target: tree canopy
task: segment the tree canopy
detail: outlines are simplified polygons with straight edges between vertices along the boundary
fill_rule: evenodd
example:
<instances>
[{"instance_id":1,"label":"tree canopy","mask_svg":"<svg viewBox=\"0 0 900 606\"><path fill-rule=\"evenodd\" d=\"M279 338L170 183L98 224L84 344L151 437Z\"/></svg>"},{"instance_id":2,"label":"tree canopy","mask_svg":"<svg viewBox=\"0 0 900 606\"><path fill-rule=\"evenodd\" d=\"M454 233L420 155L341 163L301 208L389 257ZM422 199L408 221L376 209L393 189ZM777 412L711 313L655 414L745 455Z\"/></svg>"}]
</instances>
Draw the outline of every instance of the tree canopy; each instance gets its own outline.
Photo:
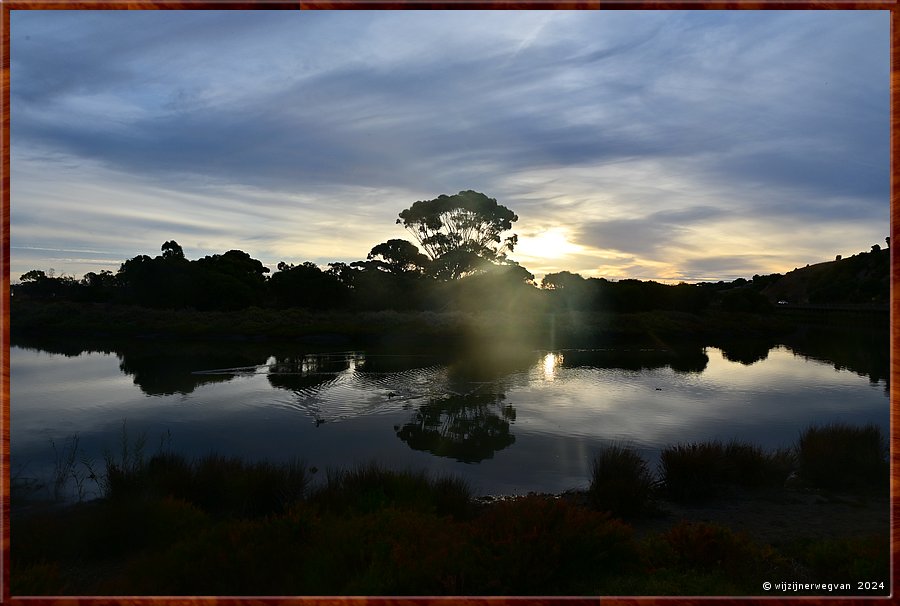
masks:
<instances>
[{"instance_id":1,"label":"tree canopy","mask_svg":"<svg viewBox=\"0 0 900 606\"><path fill-rule=\"evenodd\" d=\"M395 274L422 273L428 264L429 260L427 256L421 253L417 247L408 241L400 239L391 239L372 248L367 256L368 260L375 260L375 267Z\"/></svg>"},{"instance_id":2,"label":"tree canopy","mask_svg":"<svg viewBox=\"0 0 900 606\"><path fill-rule=\"evenodd\" d=\"M443 194L432 200L418 201L400 213L396 224L402 224L414 237L431 261L430 271L436 278L455 279L474 272L485 262L492 263L505 262L507 252L512 252L517 241L517 235L501 238L502 233L511 229L518 216L508 208L482 193L468 190L450 196Z\"/></svg>"}]
</instances>

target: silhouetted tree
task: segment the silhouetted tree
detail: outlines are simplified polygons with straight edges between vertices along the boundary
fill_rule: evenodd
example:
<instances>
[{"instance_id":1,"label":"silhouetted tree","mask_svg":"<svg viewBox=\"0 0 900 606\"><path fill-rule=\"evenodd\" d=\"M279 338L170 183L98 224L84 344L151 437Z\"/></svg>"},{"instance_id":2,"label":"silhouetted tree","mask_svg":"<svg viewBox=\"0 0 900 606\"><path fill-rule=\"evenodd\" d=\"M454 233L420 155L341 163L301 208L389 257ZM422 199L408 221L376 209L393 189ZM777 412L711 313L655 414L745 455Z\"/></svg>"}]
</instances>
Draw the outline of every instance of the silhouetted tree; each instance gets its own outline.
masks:
<instances>
[{"instance_id":1,"label":"silhouetted tree","mask_svg":"<svg viewBox=\"0 0 900 606\"><path fill-rule=\"evenodd\" d=\"M562 271L545 275L541 282L541 288L548 291L555 309L576 310L587 310L595 307L597 290L596 285L578 274L567 271Z\"/></svg>"},{"instance_id":2,"label":"silhouetted tree","mask_svg":"<svg viewBox=\"0 0 900 606\"><path fill-rule=\"evenodd\" d=\"M314 309L321 309L341 307L347 299L348 288L344 285L334 273L324 272L314 263L307 261L297 266L281 262L277 265L278 271L269 279L268 284L270 291L274 294L277 305L281 307L300 307Z\"/></svg>"},{"instance_id":3,"label":"silhouetted tree","mask_svg":"<svg viewBox=\"0 0 900 606\"><path fill-rule=\"evenodd\" d=\"M176 241L172 240L170 241L166 241L161 247L162 257L166 259L184 259L184 253L182 248Z\"/></svg>"},{"instance_id":4,"label":"silhouetted tree","mask_svg":"<svg viewBox=\"0 0 900 606\"><path fill-rule=\"evenodd\" d=\"M114 274L108 270L102 270L98 273L92 272L87 272L83 277L81 281L83 297L86 300L95 302L112 300L116 293L117 280Z\"/></svg>"},{"instance_id":5,"label":"silhouetted tree","mask_svg":"<svg viewBox=\"0 0 900 606\"><path fill-rule=\"evenodd\" d=\"M257 305L262 302L266 277L270 270L258 260L251 258L248 253L238 250L230 250L221 255L217 254L201 258L195 262L195 278L198 282L196 306L201 309L239 309L252 305Z\"/></svg>"},{"instance_id":6,"label":"silhouetted tree","mask_svg":"<svg viewBox=\"0 0 900 606\"><path fill-rule=\"evenodd\" d=\"M429 258L420 252L416 246L406 240L398 239L391 239L373 247L367 256L368 260L376 260L375 267L399 275L411 273L422 274L429 263Z\"/></svg>"},{"instance_id":7,"label":"silhouetted tree","mask_svg":"<svg viewBox=\"0 0 900 606\"><path fill-rule=\"evenodd\" d=\"M585 278L578 274L567 271L561 271L553 273L546 274L541 282L541 287L550 290L562 290L568 288L577 288L583 286L585 282Z\"/></svg>"},{"instance_id":8,"label":"silhouetted tree","mask_svg":"<svg viewBox=\"0 0 900 606\"><path fill-rule=\"evenodd\" d=\"M343 262L328 263L329 269L325 272L335 277L345 288L350 289L354 287L355 280L358 270Z\"/></svg>"},{"instance_id":9,"label":"silhouetted tree","mask_svg":"<svg viewBox=\"0 0 900 606\"><path fill-rule=\"evenodd\" d=\"M79 285L73 277L63 275L55 278L52 268L49 275L41 270L31 270L20 276L20 284L13 286L12 291L15 296L23 296L35 299L76 299Z\"/></svg>"},{"instance_id":10,"label":"silhouetted tree","mask_svg":"<svg viewBox=\"0 0 900 606\"><path fill-rule=\"evenodd\" d=\"M482 261L501 262L506 259L506 253L512 251L517 241L516 234L501 240L500 234L511 229L513 224L519 218L511 210L497 203L497 200L475 191L467 190L451 196L441 195L433 200L419 201L400 213L397 223L403 225L415 238L432 262L430 267L432 275L441 279L457 279L478 270Z\"/></svg>"}]
</instances>

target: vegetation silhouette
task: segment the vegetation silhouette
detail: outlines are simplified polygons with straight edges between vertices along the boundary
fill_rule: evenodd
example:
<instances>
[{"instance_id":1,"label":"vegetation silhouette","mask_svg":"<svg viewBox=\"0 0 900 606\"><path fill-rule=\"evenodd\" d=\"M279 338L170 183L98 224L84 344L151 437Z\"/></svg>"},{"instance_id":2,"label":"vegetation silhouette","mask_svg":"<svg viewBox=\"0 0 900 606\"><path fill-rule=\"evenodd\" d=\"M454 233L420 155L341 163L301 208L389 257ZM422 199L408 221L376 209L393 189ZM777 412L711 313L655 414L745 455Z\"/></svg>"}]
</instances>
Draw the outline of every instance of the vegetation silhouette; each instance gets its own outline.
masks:
<instances>
[{"instance_id":1,"label":"vegetation silhouette","mask_svg":"<svg viewBox=\"0 0 900 606\"><path fill-rule=\"evenodd\" d=\"M632 349L568 350L563 352L561 363L562 367L577 367L612 368L639 371L669 367L678 372L701 372L706 369L709 360L707 356L699 345L686 345L678 349Z\"/></svg>"},{"instance_id":2,"label":"vegetation silhouette","mask_svg":"<svg viewBox=\"0 0 900 606\"><path fill-rule=\"evenodd\" d=\"M24 273L11 289L15 301L66 301L132 305L150 308L207 311L245 310L253 308L364 311L468 311L497 310L523 316L528 314L589 312L638 313L658 310L699 314L712 310L760 314L771 313L778 303L809 304L887 305L890 286L890 250L873 244L870 251L782 274L758 275L726 282L669 285L650 280L589 278L567 271L549 273L537 284L532 273L508 257L518 242L517 234L507 235L519 216L483 193L468 190L417 202L401 212L396 222L406 228L417 244L399 238L373 245L363 261L328 263L325 269L312 262L278 262L275 273L245 251L235 249L190 261L176 240L165 241L156 257L141 254L125 261L116 273L106 270L86 273L81 280L36 269Z\"/></svg>"}]
</instances>

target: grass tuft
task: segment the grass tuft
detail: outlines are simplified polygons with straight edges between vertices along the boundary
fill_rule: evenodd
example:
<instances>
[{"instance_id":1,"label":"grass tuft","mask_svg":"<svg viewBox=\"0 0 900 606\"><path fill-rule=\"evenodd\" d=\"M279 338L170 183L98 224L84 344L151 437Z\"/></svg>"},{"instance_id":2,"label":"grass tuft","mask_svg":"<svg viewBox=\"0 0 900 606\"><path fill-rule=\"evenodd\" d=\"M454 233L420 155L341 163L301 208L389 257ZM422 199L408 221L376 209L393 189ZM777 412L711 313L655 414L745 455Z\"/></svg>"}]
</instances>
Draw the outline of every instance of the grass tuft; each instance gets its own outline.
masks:
<instances>
[{"instance_id":1,"label":"grass tuft","mask_svg":"<svg viewBox=\"0 0 900 606\"><path fill-rule=\"evenodd\" d=\"M609 512L618 517L629 518L652 512L656 509L653 502L655 481L645 461L636 450L629 446L614 444L605 447L596 455L592 463L591 480L588 495L591 504L597 509Z\"/></svg>"},{"instance_id":2,"label":"grass tuft","mask_svg":"<svg viewBox=\"0 0 900 606\"><path fill-rule=\"evenodd\" d=\"M880 428L873 424L855 426L839 423L833 423L822 426L812 426L803 431L799 439L798 456L801 477L812 486L829 490L857 492L862 491L887 491L889 482L887 442Z\"/></svg>"},{"instance_id":3,"label":"grass tuft","mask_svg":"<svg viewBox=\"0 0 900 606\"><path fill-rule=\"evenodd\" d=\"M660 455L659 469L662 482L670 498L680 501L689 501L705 499L716 495L725 474L725 447L719 440L710 442L678 444L665 448Z\"/></svg>"},{"instance_id":4,"label":"grass tuft","mask_svg":"<svg viewBox=\"0 0 900 606\"><path fill-rule=\"evenodd\" d=\"M418 511L448 515L462 519L470 515L472 507L472 494L470 485L465 480L451 476L433 479L424 471L395 471L387 469L373 462L344 471L327 470L325 484L313 492L310 499L330 511L363 513L379 510L389 506L405 507Z\"/></svg>"}]
</instances>

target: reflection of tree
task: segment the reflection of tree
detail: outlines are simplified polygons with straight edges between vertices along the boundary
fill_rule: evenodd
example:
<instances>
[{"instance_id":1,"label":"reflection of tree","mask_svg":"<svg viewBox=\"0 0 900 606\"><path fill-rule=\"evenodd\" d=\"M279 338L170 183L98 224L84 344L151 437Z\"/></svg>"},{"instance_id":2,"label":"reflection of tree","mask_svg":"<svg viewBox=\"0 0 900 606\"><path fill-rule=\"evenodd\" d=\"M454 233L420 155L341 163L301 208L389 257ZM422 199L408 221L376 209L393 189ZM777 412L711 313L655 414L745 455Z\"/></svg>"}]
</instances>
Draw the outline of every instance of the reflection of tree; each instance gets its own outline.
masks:
<instances>
[{"instance_id":1,"label":"reflection of tree","mask_svg":"<svg viewBox=\"0 0 900 606\"><path fill-rule=\"evenodd\" d=\"M95 352L109 354L114 352L116 348L110 344L97 340L82 338L75 339L63 337L51 337L39 334L25 334L23 335L11 335L11 346L34 350L71 357L77 357L85 353L91 353Z\"/></svg>"},{"instance_id":2,"label":"reflection of tree","mask_svg":"<svg viewBox=\"0 0 900 606\"><path fill-rule=\"evenodd\" d=\"M201 385L233 380L235 373L209 374L192 374L199 371L257 366L266 360L266 354L255 351L238 348L226 349L209 344L190 344L160 341L147 343L128 343L119 347L117 353L120 360L119 368L123 373L133 375L135 384L147 395L170 395L176 393L189 394Z\"/></svg>"},{"instance_id":3,"label":"reflection of tree","mask_svg":"<svg viewBox=\"0 0 900 606\"><path fill-rule=\"evenodd\" d=\"M234 373L212 374L192 374L197 371L226 368L251 367L264 363L270 353L267 345L245 343L230 345L219 343L192 342L160 339L132 339L128 340L52 337L44 335L26 335L15 338L13 345L73 357L94 352L116 355L119 359L119 368L122 373L133 376L133 382L146 395L188 394L204 384L228 381L235 377Z\"/></svg>"},{"instance_id":4,"label":"reflection of tree","mask_svg":"<svg viewBox=\"0 0 900 606\"><path fill-rule=\"evenodd\" d=\"M516 438L510 433L510 422L515 420L515 409L510 405L503 406L504 393L476 393L463 395L454 395L431 399L414 413L410 421L397 430L398 437L414 449L431 452L436 455L455 459L462 462L472 463L493 457L494 453L513 444Z\"/></svg>"},{"instance_id":5,"label":"reflection of tree","mask_svg":"<svg viewBox=\"0 0 900 606\"><path fill-rule=\"evenodd\" d=\"M748 366L767 358L769 351L776 346L775 340L765 339L740 339L721 342L719 346L725 359L733 362L737 362Z\"/></svg>"},{"instance_id":6,"label":"reflection of tree","mask_svg":"<svg viewBox=\"0 0 900 606\"><path fill-rule=\"evenodd\" d=\"M336 374L347 370L363 363L362 357L350 354L337 356L333 355L325 355L307 354L298 356L282 356L276 357L275 362L270 364L267 376L269 383L274 387L299 392L310 389L332 380Z\"/></svg>"},{"instance_id":7,"label":"reflection of tree","mask_svg":"<svg viewBox=\"0 0 900 606\"><path fill-rule=\"evenodd\" d=\"M891 352L888 327L877 328L849 323L846 327L840 328L825 326L806 326L782 341L794 354L831 363L838 370L846 369L864 376L868 376L871 383L885 381L885 392L889 389L890 354Z\"/></svg>"},{"instance_id":8,"label":"reflection of tree","mask_svg":"<svg viewBox=\"0 0 900 606\"><path fill-rule=\"evenodd\" d=\"M639 371L670 367L677 372L702 372L708 364L708 357L700 346L685 346L674 349L603 349L581 350L564 350L563 367L581 367L610 368Z\"/></svg>"}]
</instances>

